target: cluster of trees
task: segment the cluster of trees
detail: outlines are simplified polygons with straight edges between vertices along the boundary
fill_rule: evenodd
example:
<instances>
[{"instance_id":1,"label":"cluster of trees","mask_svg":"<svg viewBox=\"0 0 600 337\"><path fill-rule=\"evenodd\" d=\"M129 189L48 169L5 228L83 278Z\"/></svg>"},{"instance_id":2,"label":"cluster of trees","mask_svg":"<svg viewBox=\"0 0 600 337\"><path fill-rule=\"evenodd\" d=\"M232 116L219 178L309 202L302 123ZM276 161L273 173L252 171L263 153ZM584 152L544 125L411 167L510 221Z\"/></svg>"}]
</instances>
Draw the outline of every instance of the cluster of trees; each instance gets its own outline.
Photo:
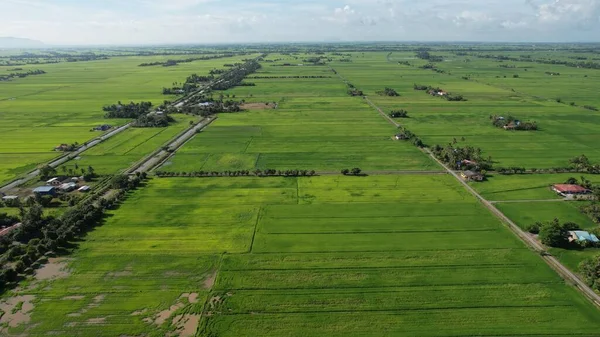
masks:
<instances>
[{"instance_id":1,"label":"cluster of trees","mask_svg":"<svg viewBox=\"0 0 600 337\"><path fill-rule=\"evenodd\" d=\"M495 127L502 128L509 130L530 131L534 131L538 130L538 124L534 121L521 121L512 116L504 117L496 115L492 115L494 116L490 116L492 123Z\"/></svg>"},{"instance_id":2,"label":"cluster of trees","mask_svg":"<svg viewBox=\"0 0 600 337\"><path fill-rule=\"evenodd\" d=\"M54 148L55 151L66 152L72 152L77 150L80 146L78 142L74 142L76 143L66 144L62 144Z\"/></svg>"},{"instance_id":3,"label":"cluster of trees","mask_svg":"<svg viewBox=\"0 0 600 337\"><path fill-rule=\"evenodd\" d=\"M247 170L242 170L210 171L179 172L173 172L157 171L156 174L159 177L240 177L253 175L259 177L277 176L284 177L316 176L316 170L282 170L268 169L262 170L258 169L253 171Z\"/></svg>"},{"instance_id":4,"label":"cluster of trees","mask_svg":"<svg viewBox=\"0 0 600 337\"><path fill-rule=\"evenodd\" d=\"M599 109L597 107L589 105L584 105L583 107L588 110L595 111L599 111Z\"/></svg>"},{"instance_id":5,"label":"cluster of trees","mask_svg":"<svg viewBox=\"0 0 600 337\"><path fill-rule=\"evenodd\" d=\"M546 71L545 74L547 75L554 76L558 76L561 74L557 72L552 72Z\"/></svg>"},{"instance_id":6,"label":"cluster of trees","mask_svg":"<svg viewBox=\"0 0 600 337\"><path fill-rule=\"evenodd\" d=\"M22 226L0 238L0 263L5 266L0 272L0 288L4 288L19 280L19 274L34 272L32 267L36 267L44 256L63 250L71 245L73 241L84 236L91 229L102 224L106 209L111 209L126 197L128 190L136 188L142 181L141 175L130 179L126 176L120 180L128 180L127 184L121 184L117 186L125 186L108 199L98 196L87 200L70 208L58 217L44 216L42 206L36 203L27 209L22 208L20 214Z\"/></svg>"},{"instance_id":7,"label":"cluster of trees","mask_svg":"<svg viewBox=\"0 0 600 337\"><path fill-rule=\"evenodd\" d=\"M30 70L26 72L18 72L12 73L5 75L0 75L0 81L8 81L14 78L24 78L28 76L46 74L46 72L38 69L39 70Z\"/></svg>"},{"instance_id":8,"label":"cluster of trees","mask_svg":"<svg viewBox=\"0 0 600 337\"><path fill-rule=\"evenodd\" d=\"M252 87L257 85L256 84L252 82L242 82L237 85L239 86L248 86Z\"/></svg>"},{"instance_id":9,"label":"cluster of trees","mask_svg":"<svg viewBox=\"0 0 600 337\"><path fill-rule=\"evenodd\" d=\"M377 94L383 96L385 96L396 97L401 95L395 90L391 88L385 87L386 88L382 91L378 91Z\"/></svg>"},{"instance_id":10,"label":"cluster of trees","mask_svg":"<svg viewBox=\"0 0 600 337\"><path fill-rule=\"evenodd\" d=\"M547 246L565 248L581 246L586 247L591 247L596 245L591 242L584 242L580 243L576 242L569 242L569 236L568 232L581 229L579 225L572 222L560 223L559 219L554 219L553 221L542 223L543 222L538 222L529 225L524 229L533 234L539 234L539 238L542 243Z\"/></svg>"},{"instance_id":11,"label":"cluster of trees","mask_svg":"<svg viewBox=\"0 0 600 337\"><path fill-rule=\"evenodd\" d=\"M361 175L362 171L360 168L355 168L351 169L343 169L341 170L341 174L346 176L349 175L357 176Z\"/></svg>"},{"instance_id":12,"label":"cluster of trees","mask_svg":"<svg viewBox=\"0 0 600 337\"><path fill-rule=\"evenodd\" d=\"M399 110L392 110L389 114L390 117L395 118L408 118L408 111L404 110L405 109L401 109Z\"/></svg>"},{"instance_id":13,"label":"cluster of trees","mask_svg":"<svg viewBox=\"0 0 600 337\"><path fill-rule=\"evenodd\" d=\"M232 57L236 55L235 53L225 53L227 54L222 54L207 56L189 58L177 60L170 59L163 62L159 62L143 63L139 65L140 67L155 66L165 66L163 67L175 66L181 63L190 63L196 61L217 59L221 58ZM241 55L245 55L247 53L241 53Z\"/></svg>"},{"instance_id":14,"label":"cluster of trees","mask_svg":"<svg viewBox=\"0 0 600 337\"><path fill-rule=\"evenodd\" d=\"M165 113L160 114L151 114L143 115L139 117L132 123L132 127L142 128L155 127L167 127L170 123L175 121L171 116Z\"/></svg>"},{"instance_id":15,"label":"cluster of trees","mask_svg":"<svg viewBox=\"0 0 600 337\"><path fill-rule=\"evenodd\" d=\"M175 82L171 88L163 88L163 95L186 95L199 89L199 83L206 83L211 81L215 79L215 75L204 76L200 76L194 73L187 77L185 83L179 83Z\"/></svg>"},{"instance_id":16,"label":"cluster of trees","mask_svg":"<svg viewBox=\"0 0 600 337\"><path fill-rule=\"evenodd\" d=\"M220 113L233 113L242 111L241 105L245 102L244 100L240 101L228 100L224 100L222 97L218 100L214 100L210 99L203 103L211 103L204 105L187 105L181 108L181 112L188 114L199 115L203 117L206 117Z\"/></svg>"},{"instance_id":17,"label":"cluster of trees","mask_svg":"<svg viewBox=\"0 0 600 337\"><path fill-rule=\"evenodd\" d=\"M443 57L439 56L435 56L431 54L430 54L428 50L423 49L418 51L417 50L416 55L417 57L424 60L428 60L432 62L441 62L444 60Z\"/></svg>"},{"instance_id":18,"label":"cluster of trees","mask_svg":"<svg viewBox=\"0 0 600 337\"><path fill-rule=\"evenodd\" d=\"M248 60L243 64L232 68L228 71L222 74L217 81L216 81L211 85L211 89L216 90L226 90L234 87L240 84L246 76L255 72L261 68L260 63L256 60Z\"/></svg>"},{"instance_id":19,"label":"cluster of trees","mask_svg":"<svg viewBox=\"0 0 600 337\"><path fill-rule=\"evenodd\" d=\"M600 254L595 256L591 257L584 260L578 265L579 272L583 277L584 281L594 290L598 292L600 291Z\"/></svg>"},{"instance_id":20,"label":"cluster of trees","mask_svg":"<svg viewBox=\"0 0 600 337\"><path fill-rule=\"evenodd\" d=\"M306 63L310 63L314 65L324 65L328 62L331 62L333 59L325 57L326 56L318 56L316 57L310 57L302 60L302 62Z\"/></svg>"},{"instance_id":21,"label":"cluster of trees","mask_svg":"<svg viewBox=\"0 0 600 337\"><path fill-rule=\"evenodd\" d=\"M349 95L354 97L355 96L364 96L364 95L363 91L356 88L353 84L349 83L347 83L348 88L349 88L347 92L348 94Z\"/></svg>"},{"instance_id":22,"label":"cluster of trees","mask_svg":"<svg viewBox=\"0 0 600 337\"><path fill-rule=\"evenodd\" d=\"M135 119L144 115L148 114L151 110L152 106L152 102L143 102L137 103L131 102L125 105L120 102L109 106L104 106L102 111L106 111L105 118L122 118Z\"/></svg>"},{"instance_id":23,"label":"cluster of trees","mask_svg":"<svg viewBox=\"0 0 600 337\"><path fill-rule=\"evenodd\" d=\"M600 174L600 164L592 164L587 156L585 154L577 156L569 160L569 164L570 164L569 168L574 169L578 172L586 172L592 174Z\"/></svg>"},{"instance_id":24,"label":"cluster of trees","mask_svg":"<svg viewBox=\"0 0 600 337\"><path fill-rule=\"evenodd\" d=\"M446 164L452 167L462 168L463 166L467 166L467 168L483 171L490 171L493 167L493 162L491 157L485 158L482 156L482 152L480 148L475 148L470 146L462 147L454 147L453 144L449 144L444 147L437 145L431 148L432 153L440 160Z\"/></svg>"},{"instance_id":25,"label":"cluster of trees","mask_svg":"<svg viewBox=\"0 0 600 337\"><path fill-rule=\"evenodd\" d=\"M598 189L596 189L594 193L596 196L596 200L590 204L589 205L581 206L580 209L581 212L586 215L596 223L600 223L600 204L598 203L599 193Z\"/></svg>"},{"instance_id":26,"label":"cluster of trees","mask_svg":"<svg viewBox=\"0 0 600 337\"><path fill-rule=\"evenodd\" d=\"M8 227L13 225L19 222L19 218L15 216L6 214L7 213L0 213L0 227Z\"/></svg>"},{"instance_id":27,"label":"cluster of trees","mask_svg":"<svg viewBox=\"0 0 600 337\"><path fill-rule=\"evenodd\" d=\"M413 145L414 145L420 148L426 147L426 146L422 140L415 134L409 130L404 127L401 126L398 128L398 132L396 136L397 137L401 140L403 140L412 141Z\"/></svg>"}]
</instances>

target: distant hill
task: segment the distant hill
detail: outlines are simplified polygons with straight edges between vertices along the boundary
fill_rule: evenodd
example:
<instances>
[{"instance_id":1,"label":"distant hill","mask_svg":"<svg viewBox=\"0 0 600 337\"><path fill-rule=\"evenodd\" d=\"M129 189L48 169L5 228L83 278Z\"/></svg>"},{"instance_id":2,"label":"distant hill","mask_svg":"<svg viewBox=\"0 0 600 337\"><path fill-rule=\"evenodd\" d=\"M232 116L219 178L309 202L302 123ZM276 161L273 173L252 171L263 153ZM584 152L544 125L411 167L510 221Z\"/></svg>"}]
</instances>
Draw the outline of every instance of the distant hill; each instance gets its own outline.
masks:
<instances>
[{"instance_id":1,"label":"distant hill","mask_svg":"<svg viewBox=\"0 0 600 337\"><path fill-rule=\"evenodd\" d=\"M46 45L40 41L23 38L9 37L0 37L0 49L15 48L38 48L43 47Z\"/></svg>"}]
</instances>

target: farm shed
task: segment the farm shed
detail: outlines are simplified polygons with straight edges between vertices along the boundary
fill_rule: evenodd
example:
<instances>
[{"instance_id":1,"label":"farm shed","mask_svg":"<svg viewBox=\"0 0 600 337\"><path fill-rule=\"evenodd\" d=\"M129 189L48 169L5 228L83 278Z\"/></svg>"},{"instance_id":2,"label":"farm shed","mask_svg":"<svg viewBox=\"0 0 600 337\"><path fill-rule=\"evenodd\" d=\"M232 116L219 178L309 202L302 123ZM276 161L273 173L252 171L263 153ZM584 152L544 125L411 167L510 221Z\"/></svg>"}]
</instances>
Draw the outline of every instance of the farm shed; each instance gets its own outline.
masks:
<instances>
[{"instance_id":1,"label":"farm shed","mask_svg":"<svg viewBox=\"0 0 600 337\"><path fill-rule=\"evenodd\" d=\"M468 170L463 172L461 174L462 178L469 181L482 181L485 179L484 175L478 172Z\"/></svg>"},{"instance_id":2,"label":"farm shed","mask_svg":"<svg viewBox=\"0 0 600 337\"><path fill-rule=\"evenodd\" d=\"M2 199L4 201L13 201L19 199L19 197L17 196L3 196Z\"/></svg>"},{"instance_id":3,"label":"farm shed","mask_svg":"<svg viewBox=\"0 0 600 337\"><path fill-rule=\"evenodd\" d=\"M569 231L569 241L573 242L574 241L583 242L587 242L585 241L596 243L600 242L600 241L597 236L586 231Z\"/></svg>"},{"instance_id":4,"label":"farm shed","mask_svg":"<svg viewBox=\"0 0 600 337\"><path fill-rule=\"evenodd\" d=\"M86 192L90 191L91 187L86 185L87 186L83 186L78 189L79 192Z\"/></svg>"},{"instance_id":5,"label":"farm shed","mask_svg":"<svg viewBox=\"0 0 600 337\"><path fill-rule=\"evenodd\" d=\"M45 182L47 183L45 184L55 186L60 185L61 181L59 180L60 179L56 177L51 179Z\"/></svg>"},{"instance_id":6,"label":"farm shed","mask_svg":"<svg viewBox=\"0 0 600 337\"><path fill-rule=\"evenodd\" d=\"M552 190L553 190L557 193L563 196L570 195L578 195L587 194L591 192L587 189L579 185L571 184L555 184L557 185L553 185Z\"/></svg>"},{"instance_id":7,"label":"farm shed","mask_svg":"<svg viewBox=\"0 0 600 337\"><path fill-rule=\"evenodd\" d=\"M68 192L75 190L77 188L77 184L73 182L69 182L71 183L66 183L62 184L59 188L61 191Z\"/></svg>"},{"instance_id":8,"label":"farm shed","mask_svg":"<svg viewBox=\"0 0 600 337\"><path fill-rule=\"evenodd\" d=\"M33 193L43 196L49 195L50 196L55 196L56 194L56 188L53 186L40 186L42 187L37 187L37 188L33 190Z\"/></svg>"}]
</instances>

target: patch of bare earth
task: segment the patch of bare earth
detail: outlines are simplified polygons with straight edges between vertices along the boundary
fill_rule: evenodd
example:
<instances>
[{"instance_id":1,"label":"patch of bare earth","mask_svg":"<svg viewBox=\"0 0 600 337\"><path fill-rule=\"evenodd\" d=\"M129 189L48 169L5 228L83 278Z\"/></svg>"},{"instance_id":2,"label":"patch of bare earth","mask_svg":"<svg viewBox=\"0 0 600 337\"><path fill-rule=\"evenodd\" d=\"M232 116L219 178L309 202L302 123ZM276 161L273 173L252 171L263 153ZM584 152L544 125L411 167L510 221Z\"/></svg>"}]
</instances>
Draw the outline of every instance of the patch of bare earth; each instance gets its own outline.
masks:
<instances>
[{"instance_id":1,"label":"patch of bare earth","mask_svg":"<svg viewBox=\"0 0 600 337\"><path fill-rule=\"evenodd\" d=\"M205 280L203 285L205 289L212 289L215 283L217 275L217 271L215 271Z\"/></svg>"},{"instance_id":2,"label":"patch of bare earth","mask_svg":"<svg viewBox=\"0 0 600 337\"><path fill-rule=\"evenodd\" d=\"M106 321L106 317L99 317L97 318L92 318L87 320L86 323L86 324L91 325L104 324Z\"/></svg>"},{"instance_id":3,"label":"patch of bare earth","mask_svg":"<svg viewBox=\"0 0 600 337\"><path fill-rule=\"evenodd\" d=\"M175 311L184 307L184 303L178 303L176 304L171 306L169 309L162 311L155 317L154 322L155 324L160 326L161 325L165 322L172 316Z\"/></svg>"},{"instance_id":4,"label":"patch of bare earth","mask_svg":"<svg viewBox=\"0 0 600 337\"><path fill-rule=\"evenodd\" d=\"M73 296L67 296L62 298L62 300L82 300L86 297L82 295L75 295Z\"/></svg>"},{"instance_id":5,"label":"patch of bare earth","mask_svg":"<svg viewBox=\"0 0 600 337\"><path fill-rule=\"evenodd\" d=\"M35 276L35 280L50 280L68 277L71 274L67 267L69 260L62 258L50 258L46 264L36 271Z\"/></svg>"},{"instance_id":6,"label":"patch of bare earth","mask_svg":"<svg viewBox=\"0 0 600 337\"><path fill-rule=\"evenodd\" d=\"M31 311L35 308L32 302L36 297L32 295L24 295L22 296L18 296L12 297L0 303L0 308L4 313L0 319L0 324L9 327L16 327L22 324L25 324L29 322L31 318ZM0 332L6 332L6 327L0 327Z\"/></svg>"},{"instance_id":7,"label":"patch of bare earth","mask_svg":"<svg viewBox=\"0 0 600 337\"><path fill-rule=\"evenodd\" d=\"M187 315L179 315L174 318L171 324L176 327L176 336L181 337L191 337L195 335L199 324L200 316L198 315L185 314Z\"/></svg>"},{"instance_id":8,"label":"patch of bare earth","mask_svg":"<svg viewBox=\"0 0 600 337\"><path fill-rule=\"evenodd\" d=\"M241 108L245 110L257 110L274 109L276 108L276 104L272 103L246 103L241 105Z\"/></svg>"}]
</instances>

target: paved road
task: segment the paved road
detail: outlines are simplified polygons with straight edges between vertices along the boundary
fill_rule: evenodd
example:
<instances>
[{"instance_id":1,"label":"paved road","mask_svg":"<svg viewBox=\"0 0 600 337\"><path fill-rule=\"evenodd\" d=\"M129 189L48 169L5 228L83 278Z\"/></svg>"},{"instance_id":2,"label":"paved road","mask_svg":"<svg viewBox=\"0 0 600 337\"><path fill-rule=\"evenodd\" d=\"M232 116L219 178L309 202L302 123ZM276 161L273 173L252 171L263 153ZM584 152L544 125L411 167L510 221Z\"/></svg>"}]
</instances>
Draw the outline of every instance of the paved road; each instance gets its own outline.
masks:
<instances>
[{"instance_id":1,"label":"paved road","mask_svg":"<svg viewBox=\"0 0 600 337\"><path fill-rule=\"evenodd\" d=\"M162 149L159 151L154 153L142 160L142 162L127 170L126 173L133 174L137 172L148 172L163 163L168 158L178 149L201 130L211 124L216 119L215 115L203 120L197 124L189 128L184 132L180 134L170 141L167 146L174 152L166 151Z\"/></svg>"}]
</instances>

